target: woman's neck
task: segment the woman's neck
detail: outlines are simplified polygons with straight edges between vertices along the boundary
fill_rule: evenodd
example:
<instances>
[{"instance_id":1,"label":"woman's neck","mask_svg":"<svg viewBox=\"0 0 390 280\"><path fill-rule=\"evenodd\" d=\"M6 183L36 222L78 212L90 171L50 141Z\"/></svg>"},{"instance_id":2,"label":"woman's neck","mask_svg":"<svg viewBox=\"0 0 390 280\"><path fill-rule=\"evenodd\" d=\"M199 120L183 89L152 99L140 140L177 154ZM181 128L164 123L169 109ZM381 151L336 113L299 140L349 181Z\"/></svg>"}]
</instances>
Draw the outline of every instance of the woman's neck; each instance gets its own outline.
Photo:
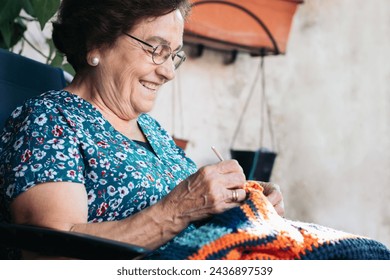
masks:
<instances>
[{"instance_id":1,"label":"woman's neck","mask_svg":"<svg viewBox=\"0 0 390 280\"><path fill-rule=\"evenodd\" d=\"M137 121L138 115L137 115L130 119L125 119L121 118L116 114L105 104L104 99L104 93L99 88L95 86L95 83L90 82L90 79L82 77L77 74L71 84L63 89L82 98L92 104L103 116L116 130L124 135L130 139L137 140L145 142L146 138L140 129Z\"/></svg>"}]
</instances>

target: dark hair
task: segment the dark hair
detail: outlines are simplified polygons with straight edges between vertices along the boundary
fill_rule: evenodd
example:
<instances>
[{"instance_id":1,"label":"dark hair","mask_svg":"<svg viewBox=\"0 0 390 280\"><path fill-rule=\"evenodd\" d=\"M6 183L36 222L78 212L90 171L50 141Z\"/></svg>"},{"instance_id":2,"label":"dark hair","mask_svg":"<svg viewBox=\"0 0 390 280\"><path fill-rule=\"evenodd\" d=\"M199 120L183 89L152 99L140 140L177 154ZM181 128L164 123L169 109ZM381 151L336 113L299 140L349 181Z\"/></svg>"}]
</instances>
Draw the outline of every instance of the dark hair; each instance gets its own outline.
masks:
<instances>
[{"instance_id":1,"label":"dark hair","mask_svg":"<svg viewBox=\"0 0 390 280\"><path fill-rule=\"evenodd\" d=\"M66 56L68 61L74 68L77 71L84 68L88 65L86 56L89 51L93 49L113 45L119 36L131 29L142 19L161 16L169 13L176 9L180 10L185 19L190 11L190 4L188 0L62 0L57 19L53 24L53 32L52 36L54 43L58 50Z\"/></svg>"}]
</instances>

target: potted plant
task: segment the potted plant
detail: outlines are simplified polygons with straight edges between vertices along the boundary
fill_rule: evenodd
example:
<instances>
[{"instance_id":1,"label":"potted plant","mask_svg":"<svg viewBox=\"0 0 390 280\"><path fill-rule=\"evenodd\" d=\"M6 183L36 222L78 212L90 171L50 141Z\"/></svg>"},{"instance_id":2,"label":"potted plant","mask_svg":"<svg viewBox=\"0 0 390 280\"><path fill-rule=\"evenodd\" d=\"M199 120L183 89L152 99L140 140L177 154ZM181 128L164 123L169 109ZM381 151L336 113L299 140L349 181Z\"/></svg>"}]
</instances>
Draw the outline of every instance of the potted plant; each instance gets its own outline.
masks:
<instances>
[{"instance_id":1,"label":"potted plant","mask_svg":"<svg viewBox=\"0 0 390 280\"><path fill-rule=\"evenodd\" d=\"M261 108L263 116L267 116L269 132L273 142L273 133L270 112L265 93L264 66L264 56L284 54L285 53L292 20L298 5L304 2L303 0L192 0L193 7L191 17L185 25L184 40L186 44L192 46L192 56L200 56L204 47L218 50L230 55L230 58L224 60L226 64L234 62L238 52L246 52L253 56L260 56L262 61L258 70L262 70L262 101ZM235 159L241 164L248 179L252 180L269 181L277 154L274 143L271 149L264 147L263 142L263 133L261 133L260 148L253 150L238 150L233 148L235 140L238 134L244 115L249 104L258 75L257 76L244 107L235 132L231 146L231 157ZM262 116L261 129L264 130L265 124Z\"/></svg>"},{"instance_id":2,"label":"potted plant","mask_svg":"<svg viewBox=\"0 0 390 280\"><path fill-rule=\"evenodd\" d=\"M19 48L19 54L23 51L26 45L30 46L34 50L45 59L47 64L64 69L64 70L74 76L74 71L71 65L67 63L62 54L56 50L56 49L51 38L44 35L43 31L46 25L53 17L58 9L60 4L60 0L2 0L0 3L0 48L6 49L12 51ZM43 36L48 47L48 52L44 53L34 45L26 35L29 26L35 24L36 24L42 32L41 36Z\"/></svg>"},{"instance_id":3,"label":"potted plant","mask_svg":"<svg viewBox=\"0 0 390 280\"><path fill-rule=\"evenodd\" d=\"M303 3L303 0L193 0L192 14L185 26L184 40L187 44L191 44L197 46L205 46L214 49L235 53L239 51L247 52L255 56L270 54L276 55L285 53L289 34L293 17L299 4Z\"/></svg>"}]
</instances>

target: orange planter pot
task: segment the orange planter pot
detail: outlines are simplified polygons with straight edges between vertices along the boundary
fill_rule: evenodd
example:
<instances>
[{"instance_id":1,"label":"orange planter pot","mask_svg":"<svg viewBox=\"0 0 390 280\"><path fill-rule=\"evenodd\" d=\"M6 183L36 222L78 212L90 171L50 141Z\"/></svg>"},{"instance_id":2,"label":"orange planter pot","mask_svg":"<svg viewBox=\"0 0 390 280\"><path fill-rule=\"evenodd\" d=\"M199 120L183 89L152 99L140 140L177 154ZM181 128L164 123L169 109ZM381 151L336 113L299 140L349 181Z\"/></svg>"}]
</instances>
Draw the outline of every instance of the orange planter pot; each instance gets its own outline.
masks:
<instances>
[{"instance_id":1,"label":"orange planter pot","mask_svg":"<svg viewBox=\"0 0 390 280\"><path fill-rule=\"evenodd\" d=\"M177 138L173 136L173 139L176 145L178 146L183 150L185 150L188 143L188 140L185 139Z\"/></svg>"},{"instance_id":2,"label":"orange planter pot","mask_svg":"<svg viewBox=\"0 0 390 280\"><path fill-rule=\"evenodd\" d=\"M192 12L185 26L184 41L188 44L202 45L210 48L227 51L244 51L256 56L271 54L275 55L285 53L289 34L293 17L299 4L303 3L303 0L227 0L223 1L193 0L193 5Z\"/></svg>"}]
</instances>

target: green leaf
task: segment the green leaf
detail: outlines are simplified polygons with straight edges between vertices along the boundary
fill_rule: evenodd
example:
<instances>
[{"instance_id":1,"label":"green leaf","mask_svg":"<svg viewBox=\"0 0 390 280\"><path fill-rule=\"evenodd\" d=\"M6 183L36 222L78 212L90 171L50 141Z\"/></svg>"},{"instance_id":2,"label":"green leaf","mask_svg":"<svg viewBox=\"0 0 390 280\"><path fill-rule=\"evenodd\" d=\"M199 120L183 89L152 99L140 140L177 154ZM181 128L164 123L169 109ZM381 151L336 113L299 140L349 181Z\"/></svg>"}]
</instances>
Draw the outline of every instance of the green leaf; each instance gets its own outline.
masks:
<instances>
[{"instance_id":1,"label":"green leaf","mask_svg":"<svg viewBox=\"0 0 390 280\"><path fill-rule=\"evenodd\" d=\"M9 23L14 21L14 20L20 13L22 6L21 1L15 0L1 0L0 3L0 27L4 24L9 24Z\"/></svg>"},{"instance_id":2,"label":"green leaf","mask_svg":"<svg viewBox=\"0 0 390 280\"><path fill-rule=\"evenodd\" d=\"M52 39L51 38L47 38L49 39L46 39L46 42L49 47L49 51L48 58L46 63L49 63L50 58L51 58L56 51L56 48Z\"/></svg>"},{"instance_id":3,"label":"green leaf","mask_svg":"<svg viewBox=\"0 0 390 280\"><path fill-rule=\"evenodd\" d=\"M68 63L64 64L61 67L63 70L67 72L73 76L75 75L75 71L73 67Z\"/></svg>"},{"instance_id":4,"label":"green leaf","mask_svg":"<svg viewBox=\"0 0 390 280\"><path fill-rule=\"evenodd\" d=\"M21 0L23 1L22 3L22 7L26 13L32 16L33 17L35 17L34 9L32 5L30 0Z\"/></svg>"},{"instance_id":5,"label":"green leaf","mask_svg":"<svg viewBox=\"0 0 390 280\"><path fill-rule=\"evenodd\" d=\"M4 45L7 49L11 47L11 41L12 33L10 24L4 24L0 26L1 38L4 43Z\"/></svg>"},{"instance_id":6,"label":"green leaf","mask_svg":"<svg viewBox=\"0 0 390 280\"><path fill-rule=\"evenodd\" d=\"M17 22L13 22L10 24L6 25L2 25L0 28L0 47L6 49L8 49L12 47L19 42L27 28L24 24L24 23L18 20Z\"/></svg>"},{"instance_id":7,"label":"green leaf","mask_svg":"<svg viewBox=\"0 0 390 280\"><path fill-rule=\"evenodd\" d=\"M63 55L61 53L57 52L56 53L56 54L52 61L51 61L50 65L54 66L55 67L60 67L62 65L63 59Z\"/></svg>"},{"instance_id":8,"label":"green leaf","mask_svg":"<svg viewBox=\"0 0 390 280\"><path fill-rule=\"evenodd\" d=\"M60 4L60 0L30 0L31 2L32 7L37 18L40 24L42 30L43 30L46 23L54 16L58 9Z\"/></svg>"}]
</instances>

